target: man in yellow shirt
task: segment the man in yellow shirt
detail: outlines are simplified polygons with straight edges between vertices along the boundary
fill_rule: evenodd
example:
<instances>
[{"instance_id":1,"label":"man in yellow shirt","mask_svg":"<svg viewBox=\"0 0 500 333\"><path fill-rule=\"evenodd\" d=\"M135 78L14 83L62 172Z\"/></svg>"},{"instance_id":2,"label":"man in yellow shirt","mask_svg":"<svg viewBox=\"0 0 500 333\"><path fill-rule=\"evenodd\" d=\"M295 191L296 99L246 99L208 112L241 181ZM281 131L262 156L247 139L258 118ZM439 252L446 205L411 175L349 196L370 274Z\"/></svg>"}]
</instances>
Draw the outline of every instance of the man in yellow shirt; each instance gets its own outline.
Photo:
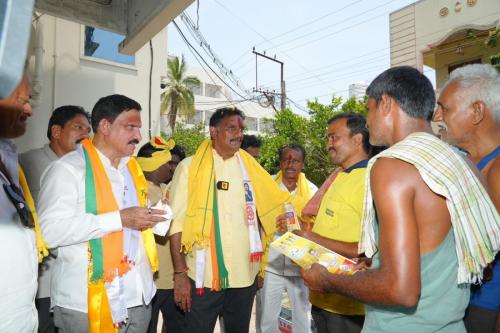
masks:
<instances>
[{"instance_id":1,"label":"man in yellow shirt","mask_svg":"<svg viewBox=\"0 0 500 333\"><path fill-rule=\"evenodd\" d=\"M241 149L244 114L239 110L234 108L217 109L210 119L210 138L202 143L194 156L188 157L179 164L175 172L170 190L173 221L169 232L172 258L174 266L174 298L178 306L186 312L186 332L209 333L213 331L218 316L222 314L226 333L248 333L252 306L257 286L256 277L260 267L260 259L263 253L257 218L257 212L266 234L274 233L276 216L281 214L283 203L290 199L290 195L281 191L270 175L247 153Z\"/></svg>"},{"instance_id":2,"label":"man in yellow shirt","mask_svg":"<svg viewBox=\"0 0 500 333\"><path fill-rule=\"evenodd\" d=\"M327 147L333 164L341 166L343 170L339 173L323 196L313 228L309 231L303 229L295 232L298 234L349 258L357 257L357 251L360 232L366 167L372 148L369 143L368 133L365 119L360 114L350 113L344 113L335 116L329 120L327 133L328 139ZM348 333L361 331L364 319L364 310L362 304L350 298L332 293L320 293L310 290L310 300L313 306L311 311L318 333L326 333L341 332Z\"/></svg>"},{"instance_id":3,"label":"man in yellow shirt","mask_svg":"<svg viewBox=\"0 0 500 333\"><path fill-rule=\"evenodd\" d=\"M185 158L184 150L172 140L166 141L161 136L155 136L147 143L140 148L137 159L139 164L143 170L148 186L148 198L153 206L160 200L169 200L168 188L174 172L179 162ZM153 333L157 332L159 313L161 310L163 321L162 332L181 332L184 320L184 315L182 311L175 306L173 292L173 266L170 253L170 247L167 236L154 235L158 251L159 269L155 276L155 283L158 289L152 303L151 319L147 333Z\"/></svg>"}]
</instances>

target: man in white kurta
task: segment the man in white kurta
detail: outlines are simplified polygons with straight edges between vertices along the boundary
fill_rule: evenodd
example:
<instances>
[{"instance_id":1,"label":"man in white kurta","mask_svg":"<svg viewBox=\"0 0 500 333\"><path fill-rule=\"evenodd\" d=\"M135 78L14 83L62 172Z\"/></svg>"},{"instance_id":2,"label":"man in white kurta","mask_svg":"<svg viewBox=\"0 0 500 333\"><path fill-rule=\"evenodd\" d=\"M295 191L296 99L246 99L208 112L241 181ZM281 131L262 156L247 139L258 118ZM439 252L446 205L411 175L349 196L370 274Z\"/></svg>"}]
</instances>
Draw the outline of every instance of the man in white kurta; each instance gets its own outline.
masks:
<instances>
[{"instance_id":1,"label":"man in white kurta","mask_svg":"<svg viewBox=\"0 0 500 333\"><path fill-rule=\"evenodd\" d=\"M310 331L311 321L311 305L309 301L309 292L302 279L299 272L299 267L286 257L270 246L265 267L265 272L263 288L259 292L259 296L260 305L257 310L260 314L260 321L256 322L261 333L275 333L279 332L279 323L278 319L281 310L284 291L287 293L290 303L292 314L292 331L305 333ZM309 199L317 191L317 187L305 178L301 173L304 167L305 151L302 146L294 144L284 146L280 150L280 186L281 190L289 192L293 195L297 195L299 191L299 177L302 177L301 181L307 181L306 185L309 189ZM276 235L275 239L280 236Z\"/></svg>"},{"instance_id":2,"label":"man in white kurta","mask_svg":"<svg viewBox=\"0 0 500 333\"><path fill-rule=\"evenodd\" d=\"M133 185L126 176L127 164L136 144L141 140L140 104L122 95L111 95L100 99L92 111L92 125L95 135L92 142L111 185L113 195L119 210L97 215L86 213L85 180L85 161L80 147L50 165L42 176L38 207L42 231L46 242L53 248L58 248L58 255L52 272L51 289L51 305L54 309L54 322L60 333L69 332L88 332L87 304L88 284L88 241L125 228L140 230L151 227L162 219L149 213L147 208L133 207L124 200ZM156 291L151 266L146 256L142 238L138 239L135 263L123 277L124 299L129 314L125 325L119 332L146 332L150 317L150 303Z\"/></svg>"}]
</instances>

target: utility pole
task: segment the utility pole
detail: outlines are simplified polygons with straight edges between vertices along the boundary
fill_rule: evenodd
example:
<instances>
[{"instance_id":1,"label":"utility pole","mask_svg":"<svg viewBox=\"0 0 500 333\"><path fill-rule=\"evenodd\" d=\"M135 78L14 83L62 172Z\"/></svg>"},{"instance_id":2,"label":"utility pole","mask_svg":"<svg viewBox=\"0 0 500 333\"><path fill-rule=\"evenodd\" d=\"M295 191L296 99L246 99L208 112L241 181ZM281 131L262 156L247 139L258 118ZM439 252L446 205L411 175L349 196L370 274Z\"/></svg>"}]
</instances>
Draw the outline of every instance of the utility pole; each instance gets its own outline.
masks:
<instances>
[{"instance_id":1,"label":"utility pole","mask_svg":"<svg viewBox=\"0 0 500 333\"><path fill-rule=\"evenodd\" d=\"M257 57L260 56L267 59L280 64L281 68L281 108L282 112L285 109L286 105L286 94L284 76L284 64L283 62L276 59L276 55L274 55L274 58L268 56L262 53L255 51L255 47L254 47L252 52L256 55L256 85L255 90L258 91L258 82L257 77L258 73L257 68Z\"/></svg>"}]
</instances>

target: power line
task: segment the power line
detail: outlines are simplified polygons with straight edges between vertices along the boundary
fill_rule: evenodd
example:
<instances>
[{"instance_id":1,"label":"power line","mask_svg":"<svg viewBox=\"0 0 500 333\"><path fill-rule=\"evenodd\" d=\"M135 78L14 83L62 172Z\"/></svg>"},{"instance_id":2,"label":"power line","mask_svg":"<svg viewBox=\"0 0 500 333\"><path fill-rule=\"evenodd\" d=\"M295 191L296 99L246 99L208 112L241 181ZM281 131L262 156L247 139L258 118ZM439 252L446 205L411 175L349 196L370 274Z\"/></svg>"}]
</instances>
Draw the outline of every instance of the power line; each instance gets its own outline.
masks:
<instances>
[{"instance_id":1,"label":"power line","mask_svg":"<svg viewBox=\"0 0 500 333\"><path fill-rule=\"evenodd\" d=\"M339 9L336 9L330 12L319 17L306 22L296 27L267 39L254 29L249 26L251 29L253 31L265 40L257 44L254 46L259 46L266 42L269 42L276 39L295 31L304 27L322 20L323 19L332 15L340 12L345 9L365 0L359 0L351 3ZM245 50L241 55L236 58L230 65L231 66L237 63L243 56L249 52L249 50ZM219 2L220 1L215 0L215 2L222 6L225 9L243 22L246 23L246 22L233 13Z\"/></svg>"},{"instance_id":2,"label":"power line","mask_svg":"<svg viewBox=\"0 0 500 333\"><path fill-rule=\"evenodd\" d=\"M391 0L382 4L371 8L363 12L355 14L340 21L315 30L281 43L279 43L274 46L265 50L267 51L298 40L302 39L316 33L324 31L329 28L339 25L341 23L347 22L360 16L387 5L398 0ZM384 12L376 17L388 14L390 12ZM350 28L366 22L362 22L347 28ZM324 37L330 36L329 34ZM345 29L340 30L344 31ZM293 47L296 48L298 47Z\"/></svg>"},{"instance_id":3,"label":"power line","mask_svg":"<svg viewBox=\"0 0 500 333\"><path fill-rule=\"evenodd\" d=\"M374 70L379 70L382 68L388 68L382 64L380 64L373 66L374 65L364 68L356 68L356 70L343 73L344 74L335 74L335 77L332 79L348 78L353 76L356 74L364 73L373 71ZM298 89L298 88L303 89L303 88L317 85L317 83L305 82L296 82L295 85L291 85L294 87L289 91L294 91Z\"/></svg>"},{"instance_id":4,"label":"power line","mask_svg":"<svg viewBox=\"0 0 500 333\"><path fill-rule=\"evenodd\" d=\"M332 96L335 95L345 92L347 92L350 90L348 89L342 89L344 90L339 90L331 92L327 94L319 95L315 96L307 97L303 99L300 99L299 102L302 101L311 100L309 99L315 98L324 97L332 95ZM433 70L425 70L424 69L423 74L431 72Z\"/></svg>"},{"instance_id":5,"label":"power line","mask_svg":"<svg viewBox=\"0 0 500 333\"><path fill-rule=\"evenodd\" d=\"M245 25L248 27L262 38L268 42L271 43L271 41L252 27L242 19L238 16L230 11L229 9L216 0L214 1L217 3L223 8L231 14L240 20ZM292 57L286 53L284 51L283 53L284 55L305 71L303 72L309 72L310 70L297 61ZM323 81L318 77L317 79L322 82L323 82L323 84L327 85L327 83ZM185 14L181 14L181 18L183 18ZM397 0L392 0L395 1Z\"/></svg>"},{"instance_id":6,"label":"power line","mask_svg":"<svg viewBox=\"0 0 500 333\"><path fill-rule=\"evenodd\" d=\"M180 28L175 21L174 19L172 22L178 31L182 38L190 49L194 51L200 58L207 67L211 70L213 74L217 76L217 78L235 93L243 99L247 98L245 97L238 92L231 86L222 79L210 66L203 57L193 46L187 39L186 37Z\"/></svg>"},{"instance_id":7,"label":"power line","mask_svg":"<svg viewBox=\"0 0 500 333\"><path fill-rule=\"evenodd\" d=\"M274 40L290 33L300 29L306 26L316 23L321 20L334 14L336 14L354 5L363 1L365 0L358 0L360 1L355 1L339 9L336 9L332 11L317 18L304 23L294 28L279 34L275 36L270 38L268 41ZM256 44L256 46L263 44L263 42Z\"/></svg>"},{"instance_id":8,"label":"power line","mask_svg":"<svg viewBox=\"0 0 500 333\"><path fill-rule=\"evenodd\" d=\"M399 44L395 44L390 47L388 47L366 53L360 56L353 58L346 59L326 66L327 67L321 67L317 69L313 70L314 71L319 70L323 68L329 67L343 63L347 63L353 60L361 58L366 56L375 53L383 51L388 50L392 47L393 47ZM421 38L425 37L442 32L448 30L446 29L440 29L440 30L429 33L419 37ZM457 48L453 46L446 49L441 49L437 50L441 53L444 53L453 51ZM293 77L299 77L305 74L302 73L301 74L297 74L292 76ZM294 84L292 83L297 81L298 80L293 81L289 81L289 76L287 82L292 85ZM466 46L474 44L472 43L474 42L470 42L466 44L461 45ZM349 65L351 68L359 63L354 63ZM497 14L500 12L496 12L489 15L487 16L492 16ZM319 74L320 77L324 74ZM265 84L269 85L269 83Z\"/></svg>"},{"instance_id":9,"label":"power line","mask_svg":"<svg viewBox=\"0 0 500 333\"><path fill-rule=\"evenodd\" d=\"M352 68L359 69L359 66L370 64L388 60L386 55L379 56L381 57L374 58L370 61L365 61L354 63L349 65L349 67L344 67L336 68L330 71L328 71L318 74L319 77L328 77L335 76L342 72L351 70ZM287 84L289 87L312 79L315 77L309 76L310 77L299 78L295 80L287 80Z\"/></svg>"},{"instance_id":10,"label":"power line","mask_svg":"<svg viewBox=\"0 0 500 333\"><path fill-rule=\"evenodd\" d=\"M240 80L235 76L231 70L226 67L220 59L211 48L209 43L206 40L199 29L196 27L190 18L186 13L181 13L181 18L192 35L199 42L201 47L213 61L219 69L223 74L246 94L249 92L244 87Z\"/></svg>"}]
</instances>

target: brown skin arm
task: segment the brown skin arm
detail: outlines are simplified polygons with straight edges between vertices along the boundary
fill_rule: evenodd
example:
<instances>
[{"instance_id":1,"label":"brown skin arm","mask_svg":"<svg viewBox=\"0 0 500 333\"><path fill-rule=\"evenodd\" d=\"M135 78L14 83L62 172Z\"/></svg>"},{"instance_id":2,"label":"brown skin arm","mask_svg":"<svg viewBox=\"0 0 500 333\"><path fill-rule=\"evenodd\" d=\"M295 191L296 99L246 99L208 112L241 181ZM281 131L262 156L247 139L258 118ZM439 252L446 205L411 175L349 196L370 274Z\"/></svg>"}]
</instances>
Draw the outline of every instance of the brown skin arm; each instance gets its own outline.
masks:
<instances>
[{"instance_id":1,"label":"brown skin arm","mask_svg":"<svg viewBox=\"0 0 500 333\"><path fill-rule=\"evenodd\" d=\"M174 273L174 300L178 307L179 307L185 312L190 312L191 308L192 301L191 292L191 283L186 270L187 267L184 255L180 250L181 248L181 241L182 233L179 232L170 236L170 245L171 255L173 263L174 268L174 272L185 272L180 274Z\"/></svg>"},{"instance_id":2,"label":"brown skin arm","mask_svg":"<svg viewBox=\"0 0 500 333\"><path fill-rule=\"evenodd\" d=\"M348 258L353 258L357 257L358 253L358 244L339 241L323 237L311 231L311 223L306 223L299 218L301 226L301 230L294 230L293 232L299 236L303 237L321 245L344 256ZM286 222L287 222L286 214L282 214L277 217L276 222L276 226L279 232L286 232L287 230Z\"/></svg>"},{"instance_id":3,"label":"brown skin arm","mask_svg":"<svg viewBox=\"0 0 500 333\"><path fill-rule=\"evenodd\" d=\"M327 248L348 258L354 258L358 256L358 243L356 242L352 243L335 240L324 237L317 234L311 231L307 231L302 229L303 230L295 230L294 233L300 236L310 240Z\"/></svg>"},{"instance_id":4,"label":"brown skin arm","mask_svg":"<svg viewBox=\"0 0 500 333\"><path fill-rule=\"evenodd\" d=\"M421 285L420 276L420 256L418 230L416 218L414 211L415 189L415 179L421 179L416 169L412 166L396 159L378 159L371 171L371 187L377 211L379 223L379 237L380 267L358 272L352 276L333 274L329 273L325 268L317 264L313 265L310 269L301 272L305 282L311 289L326 292L336 292L356 299L364 303L392 306L413 307L418 303Z\"/></svg>"}]
</instances>

